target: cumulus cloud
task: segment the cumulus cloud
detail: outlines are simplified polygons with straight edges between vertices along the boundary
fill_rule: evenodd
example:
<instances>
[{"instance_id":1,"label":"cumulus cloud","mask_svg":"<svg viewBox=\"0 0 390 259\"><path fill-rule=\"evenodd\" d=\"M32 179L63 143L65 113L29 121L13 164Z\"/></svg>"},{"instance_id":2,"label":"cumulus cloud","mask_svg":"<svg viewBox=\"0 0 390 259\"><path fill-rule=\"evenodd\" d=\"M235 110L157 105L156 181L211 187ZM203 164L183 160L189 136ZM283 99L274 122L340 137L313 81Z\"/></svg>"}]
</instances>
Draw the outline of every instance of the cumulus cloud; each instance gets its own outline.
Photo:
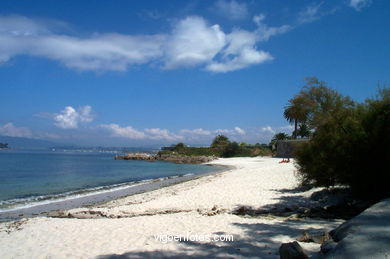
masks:
<instances>
[{"instance_id":1,"label":"cumulus cloud","mask_svg":"<svg viewBox=\"0 0 390 259\"><path fill-rule=\"evenodd\" d=\"M206 130L201 128L191 129L180 129L177 134L166 129L156 128L148 128L141 130L136 129L131 126L122 126L112 123L114 124L103 124L99 125L99 127L108 131L114 137L118 137L137 140L155 140L172 141L170 142L179 141L198 140L202 140L205 142L209 142L214 137L219 134L224 134L230 137L236 137L243 136L247 133L245 130L237 126L232 129L226 129Z\"/></svg>"},{"instance_id":2,"label":"cumulus cloud","mask_svg":"<svg viewBox=\"0 0 390 259\"><path fill-rule=\"evenodd\" d=\"M237 126L232 129L219 129L212 131L217 134L236 135L245 135L246 133L246 131Z\"/></svg>"},{"instance_id":3,"label":"cumulus cloud","mask_svg":"<svg viewBox=\"0 0 390 259\"><path fill-rule=\"evenodd\" d=\"M173 68L183 66L194 66L199 64L203 64L213 59L218 52L225 46L225 35L220 29L219 25L208 26L205 21L205 20L199 17L188 17L177 24L170 38L170 44L167 45L167 54L165 58L166 62L165 66L168 68Z\"/></svg>"},{"instance_id":4,"label":"cumulus cloud","mask_svg":"<svg viewBox=\"0 0 390 259\"><path fill-rule=\"evenodd\" d=\"M171 133L166 129L155 128L151 128L149 129L145 129L146 134L147 132L147 137L151 139L158 140L166 140L171 141L182 140L183 138L183 136L178 135Z\"/></svg>"},{"instance_id":5,"label":"cumulus cloud","mask_svg":"<svg viewBox=\"0 0 390 259\"><path fill-rule=\"evenodd\" d=\"M275 35L283 33L289 30L290 26L273 27L267 26L264 22L264 16L258 16L253 19L259 28L251 32L235 28L231 33L224 32L218 24L210 25L201 17L191 16L178 21L174 24L171 32L162 34L146 35L128 35L115 33L93 34L87 37L79 37L58 33L45 23L21 16L0 16L0 63L6 62L16 55L27 55L55 60L67 67L85 71L124 71L133 66L142 64L153 65L158 64L161 68L172 69L197 66L213 72L227 72L241 69L271 60L272 56L268 52L258 49L258 43L266 40ZM236 1L225 2L235 6Z\"/></svg>"},{"instance_id":6,"label":"cumulus cloud","mask_svg":"<svg viewBox=\"0 0 390 259\"><path fill-rule=\"evenodd\" d=\"M236 126L234 129L234 131L241 135L245 135L246 133L244 130Z\"/></svg>"},{"instance_id":7,"label":"cumulus cloud","mask_svg":"<svg viewBox=\"0 0 390 259\"><path fill-rule=\"evenodd\" d=\"M146 138L146 134L144 132L140 131L137 130L130 126L122 127L121 127L117 124L103 124L99 127L109 130L111 132L112 136L117 137L119 137L131 139L144 139Z\"/></svg>"},{"instance_id":8,"label":"cumulus cloud","mask_svg":"<svg viewBox=\"0 0 390 259\"><path fill-rule=\"evenodd\" d=\"M248 31L240 29L235 29L230 33L226 35L226 44L224 49L220 53L221 59L213 61L207 65L206 69L213 72L228 72L241 69L249 66L266 62L274 59L270 53L257 49L257 43L260 42L269 40L273 36L285 33L293 28L288 25L283 25L279 27L275 27L269 26L263 22L266 15L260 14L253 17L253 22L257 25L257 29L253 31Z\"/></svg>"},{"instance_id":9,"label":"cumulus cloud","mask_svg":"<svg viewBox=\"0 0 390 259\"><path fill-rule=\"evenodd\" d=\"M275 130L270 126L264 126L266 127L262 127L261 129L263 132L272 133L270 134L275 134Z\"/></svg>"},{"instance_id":10,"label":"cumulus cloud","mask_svg":"<svg viewBox=\"0 0 390 259\"><path fill-rule=\"evenodd\" d=\"M182 136L174 134L170 132L166 129L154 128L150 128L143 130L145 131L138 130L130 126L121 127L120 125L116 124L103 124L99 126L109 131L113 137L118 137L137 140L158 140L173 141L182 140L183 138Z\"/></svg>"},{"instance_id":11,"label":"cumulus cloud","mask_svg":"<svg viewBox=\"0 0 390 259\"><path fill-rule=\"evenodd\" d=\"M349 6L353 8L357 11L359 11L366 7L370 6L372 2L372 0L350 0L349 5Z\"/></svg>"},{"instance_id":12,"label":"cumulus cloud","mask_svg":"<svg viewBox=\"0 0 390 259\"><path fill-rule=\"evenodd\" d=\"M233 20L241 20L246 18L249 14L248 8L246 4L247 3L240 3L234 0L226 1L228 0L218 0L215 4L213 10L214 8L214 11L221 15L222 15L227 18Z\"/></svg>"},{"instance_id":13,"label":"cumulus cloud","mask_svg":"<svg viewBox=\"0 0 390 259\"><path fill-rule=\"evenodd\" d=\"M92 110L91 106L86 105L88 106L83 106L77 109L77 110L74 108L70 106L65 107L60 113L54 115L55 126L56 126L63 129L73 129L78 128L80 123L87 123L92 121L93 119Z\"/></svg>"},{"instance_id":14,"label":"cumulus cloud","mask_svg":"<svg viewBox=\"0 0 390 259\"><path fill-rule=\"evenodd\" d=\"M0 135L4 136L15 137L26 137L28 138L33 136L33 134L31 130L25 127L17 127L12 123L7 123L1 126L0 127Z\"/></svg>"},{"instance_id":15,"label":"cumulus cloud","mask_svg":"<svg viewBox=\"0 0 390 259\"><path fill-rule=\"evenodd\" d=\"M212 132L207 130L205 130L201 128L196 128L198 129L182 129L180 132L184 134L197 135L203 135L207 136L212 134Z\"/></svg>"}]
</instances>

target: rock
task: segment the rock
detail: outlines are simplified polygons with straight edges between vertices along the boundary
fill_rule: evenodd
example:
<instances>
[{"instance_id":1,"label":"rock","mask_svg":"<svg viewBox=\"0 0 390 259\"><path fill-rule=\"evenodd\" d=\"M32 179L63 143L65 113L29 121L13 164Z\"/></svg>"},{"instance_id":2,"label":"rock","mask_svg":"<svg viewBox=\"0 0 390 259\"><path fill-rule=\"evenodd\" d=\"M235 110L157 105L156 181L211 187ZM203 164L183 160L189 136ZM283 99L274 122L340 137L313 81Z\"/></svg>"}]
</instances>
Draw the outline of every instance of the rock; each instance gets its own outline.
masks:
<instances>
[{"instance_id":1,"label":"rock","mask_svg":"<svg viewBox=\"0 0 390 259\"><path fill-rule=\"evenodd\" d=\"M294 242L287 243L283 243L280 247L279 250L280 258L283 259L304 259L308 258L308 256L301 246L300 246L298 242L294 241Z\"/></svg>"},{"instance_id":2,"label":"rock","mask_svg":"<svg viewBox=\"0 0 390 259\"><path fill-rule=\"evenodd\" d=\"M312 242L320 244L322 244L326 241L330 240L331 238L328 232L324 232L310 233L306 231L304 231L296 240L300 242Z\"/></svg>"},{"instance_id":3,"label":"rock","mask_svg":"<svg viewBox=\"0 0 390 259\"><path fill-rule=\"evenodd\" d=\"M338 242L336 246L325 255L325 258L352 258L356 259L375 258L389 258L390 252L390 198L387 198L365 210L364 212L340 225L340 226L330 233L334 241Z\"/></svg>"},{"instance_id":4,"label":"rock","mask_svg":"<svg viewBox=\"0 0 390 259\"><path fill-rule=\"evenodd\" d=\"M211 156L189 156L173 154L166 154L156 155L145 153L128 153L128 154L120 156L115 156L116 161L117 160L133 160L154 161L165 161L172 162L180 164L199 164L209 162L213 160L217 159L217 157Z\"/></svg>"},{"instance_id":5,"label":"rock","mask_svg":"<svg viewBox=\"0 0 390 259\"><path fill-rule=\"evenodd\" d=\"M328 240L324 242L321 246L321 250L320 250L322 254L326 254L337 246L337 243L332 240Z\"/></svg>"},{"instance_id":6,"label":"rock","mask_svg":"<svg viewBox=\"0 0 390 259\"><path fill-rule=\"evenodd\" d=\"M318 244L322 244L327 241L331 239L331 238L328 232L322 232L318 233L315 233L311 234L311 238L313 241L314 242Z\"/></svg>"},{"instance_id":7,"label":"rock","mask_svg":"<svg viewBox=\"0 0 390 259\"><path fill-rule=\"evenodd\" d=\"M300 236L296 238L297 241L302 242L310 242L312 241L311 238L310 234L306 231L304 231Z\"/></svg>"}]
</instances>

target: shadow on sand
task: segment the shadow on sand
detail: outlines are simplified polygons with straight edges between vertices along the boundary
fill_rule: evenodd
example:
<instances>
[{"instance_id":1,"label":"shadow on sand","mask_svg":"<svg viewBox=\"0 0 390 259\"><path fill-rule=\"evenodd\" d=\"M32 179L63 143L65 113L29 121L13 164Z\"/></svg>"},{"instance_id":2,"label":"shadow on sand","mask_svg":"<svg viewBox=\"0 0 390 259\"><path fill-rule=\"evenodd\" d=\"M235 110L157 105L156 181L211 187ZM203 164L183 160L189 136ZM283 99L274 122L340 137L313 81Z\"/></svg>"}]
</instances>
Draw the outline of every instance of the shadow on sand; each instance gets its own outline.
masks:
<instances>
[{"instance_id":1,"label":"shadow on sand","mask_svg":"<svg viewBox=\"0 0 390 259\"><path fill-rule=\"evenodd\" d=\"M320 226L330 226L325 224L326 220L314 219L280 219L275 224L274 221L265 222L264 217L260 220L260 217L244 216L244 218L253 219L253 223L239 223L239 221L231 223L234 227L238 228L241 235L234 235L234 242L179 242L178 247L175 251L160 249L150 251L130 252L122 254L107 254L96 257L102 259L147 258L268 258L279 258L278 250L281 244L280 237L287 241L291 241L301 234L303 230L310 231L329 231L332 229L312 228L307 224L317 224ZM275 207L282 207L291 206L291 204L301 204L309 202L306 197L299 194L303 189L284 189L280 190L273 190L290 195L281 196L276 204L264 206L255 210L269 210ZM217 232L219 233L213 233L219 235L223 234L227 235L232 233ZM329 221L334 226L340 224L333 221ZM297 195L290 196L292 192ZM242 207L246 205L238 205Z\"/></svg>"}]
</instances>

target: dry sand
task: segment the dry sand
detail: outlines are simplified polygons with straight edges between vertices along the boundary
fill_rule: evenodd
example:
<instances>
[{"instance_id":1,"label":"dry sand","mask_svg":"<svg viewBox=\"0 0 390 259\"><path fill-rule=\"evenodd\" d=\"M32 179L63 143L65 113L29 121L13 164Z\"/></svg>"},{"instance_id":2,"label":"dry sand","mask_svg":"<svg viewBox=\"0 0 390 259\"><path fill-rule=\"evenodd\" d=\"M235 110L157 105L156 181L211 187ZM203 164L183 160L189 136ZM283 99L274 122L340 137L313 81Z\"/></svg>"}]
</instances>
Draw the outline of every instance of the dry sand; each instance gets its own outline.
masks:
<instances>
[{"instance_id":1,"label":"dry sand","mask_svg":"<svg viewBox=\"0 0 390 259\"><path fill-rule=\"evenodd\" d=\"M281 243L293 241L303 230L331 230L342 222L337 220L330 221L322 220L239 216L232 214L233 210L242 205L257 208L310 196L310 191L303 193L294 191L298 184L293 163L279 164L280 159L270 158L231 158L215 160L213 164L234 166L236 168L224 172L206 176L186 182L156 190L119 199L95 207L74 209L68 212L74 215L92 215L102 215L106 217L90 219L37 217L15 222L0 223L0 258L153 258L168 257L247 258L279 258L278 249ZM196 241L180 242L174 241L165 243L155 239L155 235L204 236L211 237L215 234L233 235L234 242L216 242ZM318 245L312 243L300 244L309 251L318 251Z\"/></svg>"}]
</instances>

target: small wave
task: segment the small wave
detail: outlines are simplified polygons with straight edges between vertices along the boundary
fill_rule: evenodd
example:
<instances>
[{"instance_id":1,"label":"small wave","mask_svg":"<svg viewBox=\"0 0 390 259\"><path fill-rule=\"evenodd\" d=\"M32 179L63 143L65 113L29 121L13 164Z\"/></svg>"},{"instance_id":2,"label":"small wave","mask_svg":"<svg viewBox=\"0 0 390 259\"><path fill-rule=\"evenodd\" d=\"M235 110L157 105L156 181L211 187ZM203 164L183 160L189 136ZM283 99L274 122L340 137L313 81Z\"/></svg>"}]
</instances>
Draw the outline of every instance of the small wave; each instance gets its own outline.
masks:
<instances>
[{"instance_id":1,"label":"small wave","mask_svg":"<svg viewBox=\"0 0 390 259\"><path fill-rule=\"evenodd\" d=\"M70 200L99 194L112 192L121 190L139 185L155 182L163 181L169 179L194 175L192 174L186 174L184 175L179 175L157 178L147 179L105 186L101 186L66 192L58 194L44 195L32 196L24 198L20 198L0 201L0 213L4 212L8 212L16 210L29 208L41 205L46 205L52 203Z\"/></svg>"}]
</instances>

